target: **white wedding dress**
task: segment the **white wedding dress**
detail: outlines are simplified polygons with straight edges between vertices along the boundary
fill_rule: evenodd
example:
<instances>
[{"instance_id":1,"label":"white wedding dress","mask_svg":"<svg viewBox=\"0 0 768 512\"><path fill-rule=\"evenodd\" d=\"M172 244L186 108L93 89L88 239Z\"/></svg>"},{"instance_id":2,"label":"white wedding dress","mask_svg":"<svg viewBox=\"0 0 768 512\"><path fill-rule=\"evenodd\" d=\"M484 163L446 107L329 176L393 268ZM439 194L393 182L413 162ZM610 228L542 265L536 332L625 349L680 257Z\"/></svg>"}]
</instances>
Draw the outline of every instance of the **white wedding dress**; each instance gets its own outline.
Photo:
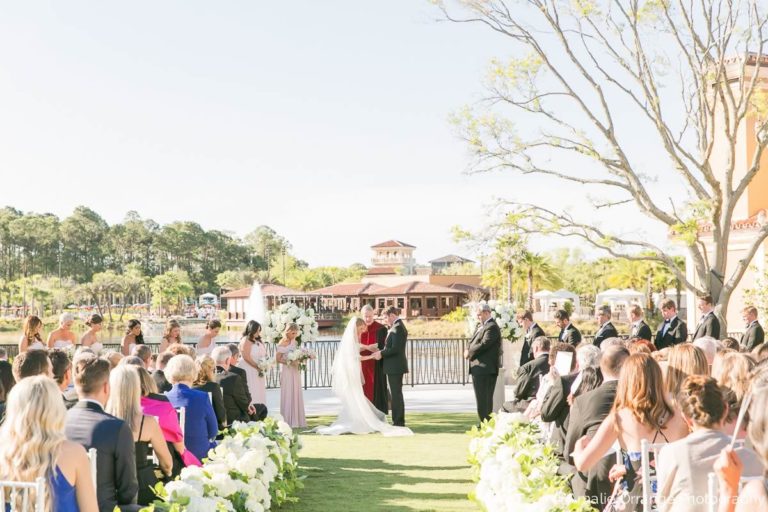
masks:
<instances>
[{"instance_id":1,"label":"white wedding dress","mask_svg":"<svg viewBox=\"0 0 768 512\"><path fill-rule=\"evenodd\" d=\"M341 402L342 409L333 425L317 427L314 431L322 435L338 435L347 433L358 434L365 434L375 432L380 432L385 436L402 436L413 435L412 431L406 427L392 426L386 422L386 416L373 405L365 396L363 390L363 380L360 362L360 351L356 323L357 318L353 317L347 327L345 331L335 356L332 368L332 389Z\"/></svg>"}]
</instances>

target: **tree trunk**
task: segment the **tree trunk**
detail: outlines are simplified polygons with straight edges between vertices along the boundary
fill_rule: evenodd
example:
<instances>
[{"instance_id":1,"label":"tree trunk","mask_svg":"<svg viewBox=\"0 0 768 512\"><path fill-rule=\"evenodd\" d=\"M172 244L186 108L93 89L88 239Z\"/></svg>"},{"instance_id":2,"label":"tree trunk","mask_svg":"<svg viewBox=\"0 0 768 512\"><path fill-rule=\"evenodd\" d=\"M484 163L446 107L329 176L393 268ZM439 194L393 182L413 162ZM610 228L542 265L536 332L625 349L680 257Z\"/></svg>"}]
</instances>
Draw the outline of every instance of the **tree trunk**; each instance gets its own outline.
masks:
<instances>
[{"instance_id":1,"label":"tree trunk","mask_svg":"<svg viewBox=\"0 0 768 512\"><path fill-rule=\"evenodd\" d=\"M527 300L528 304L527 309L532 312L533 310L533 293L534 289L533 282L533 270L530 266L528 270L527 281L528 295Z\"/></svg>"}]
</instances>

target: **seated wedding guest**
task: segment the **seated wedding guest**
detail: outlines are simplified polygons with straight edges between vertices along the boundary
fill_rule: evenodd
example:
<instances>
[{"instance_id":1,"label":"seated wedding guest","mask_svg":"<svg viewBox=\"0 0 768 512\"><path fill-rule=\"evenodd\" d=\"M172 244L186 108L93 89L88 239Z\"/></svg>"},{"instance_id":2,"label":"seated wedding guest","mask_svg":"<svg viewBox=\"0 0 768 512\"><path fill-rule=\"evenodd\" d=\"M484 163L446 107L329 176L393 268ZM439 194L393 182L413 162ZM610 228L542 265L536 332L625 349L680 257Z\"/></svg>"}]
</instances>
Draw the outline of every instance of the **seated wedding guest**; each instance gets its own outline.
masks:
<instances>
[{"instance_id":1,"label":"seated wedding guest","mask_svg":"<svg viewBox=\"0 0 768 512\"><path fill-rule=\"evenodd\" d=\"M80 401L67 412L65 427L66 438L82 445L87 449L95 448L97 452L97 497L100 511L111 511L117 506L123 511L139 510L136 504L138 489L136 470L135 448L130 425L104 411L110 393L110 363L94 356L79 357L74 371L75 387Z\"/></svg>"},{"instance_id":2,"label":"seated wedding guest","mask_svg":"<svg viewBox=\"0 0 768 512\"><path fill-rule=\"evenodd\" d=\"M195 352L193 348L179 343L174 343L168 347L167 351L175 355L181 355L179 354L187 355L194 359L195 355Z\"/></svg>"},{"instance_id":3,"label":"seated wedding guest","mask_svg":"<svg viewBox=\"0 0 768 512\"><path fill-rule=\"evenodd\" d=\"M24 379L13 388L8 398L7 416L0 429L0 480L32 482L39 477L45 478L46 489L44 510L59 512L94 512L99 511L88 458L84 448L79 444L66 439L63 435L66 413L59 390L53 380L45 376L35 376ZM17 502L10 505L6 503L1 505L4 509L24 510L20 497Z\"/></svg>"},{"instance_id":4,"label":"seated wedding guest","mask_svg":"<svg viewBox=\"0 0 768 512\"><path fill-rule=\"evenodd\" d=\"M130 427L135 447L135 457L136 475L138 483L138 491L137 504L142 505L148 505L156 498L152 488L158 483L151 454L153 450L159 463L160 470L166 475L170 475L172 471L172 458L157 420L154 416L144 415L141 406L141 389L139 376L136 368L132 365L120 365L110 373L110 394L105 410L117 418L121 419Z\"/></svg>"},{"instance_id":5,"label":"seated wedding guest","mask_svg":"<svg viewBox=\"0 0 768 512\"><path fill-rule=\"evenodd\" d=\"M2 385L6 392L6 394L10 392L11 389L15 383L12 366L8 361L0 361L0 385Z\"/></svg>"},{"instance_id":6,"label":"seated wedding guest","mask_svg":"<svg viewBox=\"0 0 768 512\"><path fill-rule=\"evenodd\" d=\"M145 344L134 346L131 355L140 358L142 362L145 369L148 369L150 366L150 361L152 353L150 347Z\"/></svg>"},{"instance_id":7,"label":"seated wedding guest","mask_svg":"<svg viewBox=\"0 0 768 512\"><path fill-rule=\"evenodd\" d=\"M672 403L674 403L684 380L691 375L709 375L709 367L704 352L696 346L688 343L684 343L671 347L669 354L665 376L665 390Z\"/></svg>"},{"instance_id":8,"label":"seated wedding guest","mask_svg":"<svg viewBox=\"0 0 768 512\"><path fill-rule=\"evenodd\" d=\"M24 378L39 375L53 376L51 364L47 350L31 350L17 355L12 364L12 371L14 378L17 383Z\"/></svg>"},{"instance_id":9,"label":"seated wedding guest","mask_svg":"<svg viewBox=\"0 0 768 512\"><path fill-rule=\"evenodd\" d=\"M764 343L757 346L751 353L756 360L756 361L760 362L768 358L768 343Z\"/></svg>"},{"instance_id":10,"label":"seated wedding guest","mask_svg":"<svg viewBox=\"0 0 768 512\"><path fill-rule=\"evenodd\" d=\"M614 443L618 440L627 464L625 481L629 489L630 510L642 510L642 487L640 483L641 449L641 440L646 439L652 443L671 442L685 437L688 433L688 429L680 414L668 403L663 390L664 384L660 367L652 357L645 354L633 354L628 357L622 366L612 411L598 429L593 437L584 436L574 443L573 460L578 471L585 472L597 465L611 449ZM611 452L608 457L616 457Z\"/></svg>"},{"instance_id":11,"label":"seated wedding guest","mask_svg":"<svg viewBox=\"0 0 768 512\"><path fill-rule=\"evenodd\" d=\"M170 390L172 386L167 379L164 372L167 364L175 354L167 351L158 355L156 363L156 368L154 372L152 372L152 377L155 382L159 393L164 393Z\"/></svg>"},{"instance_id":12,"label":"seated wedding guest","mask_svg":"<svg viewBox=\"0 0 768 512\"><path fill-rule=\"evenodd\" d=\"M691 431L688 436L666 445L659 451L657 463L658 497L659 510L673 512L699 512L707 496L707 474L712 472L714 462L724 448L730 445L731 438L722 432L723 424L726 417L727 407L721 390L713 378L703 375L694 375L685 379L677 396L677 402L681 407L683 419ZM762 464L755 453L748 449L739 449L738 453L746 469L745 476L760 476L763 472Z\"/></svg>"},{"instance_id":13,"label":"seated wedding guest","mask_svg":"<svg viewBox=\"0 0 768 512\"><path fill-rule=\"evenodd\" d=\"M736 351L741 351L742 348L739 343L735 338L731 337L727 337L719 341L724 349L730 349Z\"/></svg>"},{"instance_id":14,"label":"seated wedding guest","mask_svg":"<svg viewBox=\"0 0 768 512\"><path fill-rule=\"evenodd\" d=\"M558 340L571 344L575 347L581 342L582 336L580 332L571 322L569 313L566 310L562 309L556 312L554 316L556 324L560 329Z\"/></svg>"},{"instance_id":15,"label":"seated wedding guest","mask_svg":"<svg viewBox=\"0 0 768 512\"><path fill-rule=\"evenodd\" d=\"M746 329L740 340L740 344L745 350L749 351L754 350L754 348L764 343L764 331L757 318L758 314L757 308L753 306L747 306L742 312L742 317L746 325Z\"/></svg>"},{"instance_id":16,"label":"seated wedding guest","mask_svg":"<svg viewBox=\"0 0 768 512\"><path fill-rule=\"evenodd\" d=\"M173 460L173 466L172 477L178 476L182 468L188 465L201 466L200 461L185 448L183 436L179 422L178 414L166 396L158 393L154 381L144 368L137 367L141 388L141 407L144 414L156 417Z\"/></svg>"},{"instance_id":17,"label":"seated wedding guest","mask_svg":"<svg viewBox=\"0 0 768 512\"><path fill-rule=\"evenodd\" d=\"M768 510L768 479L764 472L762 479L749 481L741 489L740 482L744 466L740 455L736 452L727 447L722 450L715 463L714 468L719 481L718 512L755 512ZM749 420L748 433L749 439L762 464L762 468L768 468L768 438L765 434L768 430L768 387L760 387L755 390L749 409Z\"/></svg>"},{"instance_id":18,"label":"seated wedding guest","mask_svg":"<svg viewBox=\"0 0 768 512\"><path fill-rule=\"evenodd\" d=\"M210 396L217 421L220 430L225 430L227 423L226 411L224 404L221 387L216 381L215 375L216 371L216 364L212 358L208 355L202 355L197 357L195 363L197 370L197 376L193 383L193 389L204 392Z\"/></svg>"},{"instance_id":19,"label":"seated wedding guest","mask_svg":"<svg viewBox=\"0 0 768 512\"><path fill-rule=\"evenodd\" d=\"M41 319L33 314L25 318L23 325L23 333L19 342L19 354L26 352L28 350L43 350L48 348L42 339L42 334L43 323Z\"/></svg>"},{"instance_id":20,"label":"seated wedding guest","mask_svg":"<svg viewBox=\"0 0 768 512\"><path fill-rule=\"evenodd\" d=\"M219 346L214 349L212 353L212 357L216 364L216 382L220 385L222 392L227 421L229 425L235 421L250 421L252 412L255 412L250 404L247 392L247 386L243 379L235 373L230 372L230 365L231 353L228 347L224 346Z\"/></svg>"},{"instance_id":21,"label":"seated wedding guest","mask_svg":"<svg viewBox=\"0 0 768 512\"><path fill-rule=\"evenodd\" d=\"M621 346L611 346L607 347L603 344L600 362L600 371L604 380L600 386L575 398L570 410L563 452L565 461L558 472L566 476L574 473L571 456L577 441L584 436L592 436L610 413L616 396L617 382L622 366L630 354L628 350ZM606 503L607 498L611 493L612 488L608 475L615 458L607 457L588 471L575 473L571 482L574 493L577 497L585 497L600 508Z\"/></svg>"},{"instance_id":22,"label":"seated wedding guest","mask_svg":"<svg viewBox=\"0 0 768 512\"><path fill-rule=\"evenodd\" d=\"M600 349L603 351L609 347L614 346L625 347L627 346L627 342L621 338L617 337L612 337L614 338L609 338L605 340L601 343Z\"/></svg>"},{"instance_id":23,"label":"seated wedding guest","mask_svg":"<svg viewBox=\"0 0 768 512\"><path fill-rule=\"evenodd\" d=\"M77 403L77 395L74 389L69 389L72 382L72 364L66 352L56 349L49 352L49 358L51 362L53 377L60 389L66 409L69 409Z\"/></svg>"},{"instance_id":24,"label":"seated wedding guest","mask_svg":"<svg viewBox=\"0 0 768 512\"><path fill-rule=\"evenodd\" d=\"M246 382L246 391L248 395L249 404L253 404L253 400L247 385L247 374L245 369L241 368L238 364L240 361L241 356L238 343L230 343L226 345L232 355L229 361L229 371L236 374L241 377L244 382Z\"/></svg>"},{"instance_id":25,"label":"seated wedding guest","mask_svg":"<svg viewBox=\"0 0 768 512\"><path fill-rule=\"evenodd\" d=\"M540 377L548 373L550 367L549 362L550 340L543 336L534 339L532 347L534 359L525 364L517 370L514 391L514 400L509 409L505 403L505 409L512 411L517 410L525 410L530 402L533 398L538 390Z\"/></svg>"},{"instance_id":26,"label":"seated wedding guest","mask_svg":"<svg viewBox=\"0 0 768 512\"><path fill-rule=\"evenodd\" d=\"M641 352L651 354L656 351L656 348L652 342L648 340L638 338L630 339L626 345L630 353L634 353Z\"/></svg>"},{"instance_id":27,"label":"seated wedding guest","mask_svg":"<svg viewBox=\"0 0 768 512\"><path fill-rule=\"evenodd\" d=\"M722 390L729 408L723 431L730 435L733 435L742 401L749 390L750 382L750 375L755 366L754 360L747 354L736 352L728 352L723 355L719 365L713 365L712 377L716 379ZM742 430L736 434L739 439L746 437L746 425L742 425Z\"/></svg>"},{"instance_id":28,"label":"seated wedding guest","mask_svg":"<svg viewBox=\"0 0 768 512\"><path fill-rule=\"evenodd\" d=\"M149 362L149 366L147 367L147 371L151 373L155 371L157 359L159 354L155 353L151 353Z\"/></svg>"},{"instance_id":29,"label":"seated wedding guest","mask_svg":"<svg viewBox=\"0 0 768 512\"><path fill-rule=\"evenodd\" d=\"M0 348L0 363L3 362L7 362L8 358L7 352L5 348L1 347Z\"/></svg>"},{"instance_id":30,"label":"seated wedding guest","mask_svg":"<svg viewBox=\"0 0 768 512\"><path fill-rule=\"evenodd\" d=\"M714 338L707 336L696 339L693 343L693 345L701 349L704 353L709 365L712 366L714 360L717 353L723 349L722 344Z\"/></svg>"},{"instance_id":31,"label":"seated wedding guest","mask_svg":"<svg viewBox=\"0 0 768 512\"><path fill-rule=\"evenodd\" d=\"M172 389L165 394L175 408L186 407L186 418L184 427L186 448L201 460L207 456L209 449L216 445L214 441L218 433L218 426L215 414L207 393L192 389L192 385L197 375L197 370L193 359L187 355L181 354L171 358L165 370L166 376L172 385Z\"/></svg>"},{"instance_id":32,"label":"seated wedding guest","mask_svg":"<svg viewBox=\"0 0 768 512\"><path fill-rule=\"evenodd\" d=\"M137 356L128 356L121 359L118 366L123 366L128 365L145 368L143 360Z\"/></svg>"},{"instance_id":33,"label":"seated wedding guest","mask_svg":"<svg viewBox=\"0 0 768 512\"><path fill-rule=\"evenodd\" d=\"M599 387L602 383L603 379L602 373L599 367L596 368L592 367L588 367L580 372L580 381L575 389L569 397L569 403L572 404L574 399L579 396Z\"/></svg>"},{"instance_id":34,"label":"seated wedding guest","mask_svg":"<svg viewBox=\"0 0 768 512\"><path fill-rule=\"evenodd\" d=\"M124 356L118 352L112 351L108 351L100 356L110 363L110 369L113 369L120 363Z\"/></svg>"}]
</instances>

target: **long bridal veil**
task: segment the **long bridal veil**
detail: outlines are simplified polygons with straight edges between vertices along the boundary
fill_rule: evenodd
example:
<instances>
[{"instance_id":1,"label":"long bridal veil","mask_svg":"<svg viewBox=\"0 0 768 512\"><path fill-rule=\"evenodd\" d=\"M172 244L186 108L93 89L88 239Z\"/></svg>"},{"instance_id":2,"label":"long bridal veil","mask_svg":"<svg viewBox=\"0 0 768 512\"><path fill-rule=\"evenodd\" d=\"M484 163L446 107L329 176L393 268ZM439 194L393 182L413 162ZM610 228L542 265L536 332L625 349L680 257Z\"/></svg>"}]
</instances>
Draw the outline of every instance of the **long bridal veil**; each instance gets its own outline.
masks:
<instances>
[{"instance_id":1,"label":"long bridal veil","mask_svg":"<svg viewBox=\"0 0 768 512\"><path fill-rule=\"evenodd\" d=\"M335 422L331 426L315 428L316 433L327 435L337 435L347 433L362 434L380 431L384 436L394 436L413 435L412 431L408 428L389 425L384 414L373 406L363 393L363 378L360 363L360 353L357 329L358 317L353 317L347 326L334 358L332 369L332 388L335 395L340 399L342 408Z\"/></svg>"}]
</instances>

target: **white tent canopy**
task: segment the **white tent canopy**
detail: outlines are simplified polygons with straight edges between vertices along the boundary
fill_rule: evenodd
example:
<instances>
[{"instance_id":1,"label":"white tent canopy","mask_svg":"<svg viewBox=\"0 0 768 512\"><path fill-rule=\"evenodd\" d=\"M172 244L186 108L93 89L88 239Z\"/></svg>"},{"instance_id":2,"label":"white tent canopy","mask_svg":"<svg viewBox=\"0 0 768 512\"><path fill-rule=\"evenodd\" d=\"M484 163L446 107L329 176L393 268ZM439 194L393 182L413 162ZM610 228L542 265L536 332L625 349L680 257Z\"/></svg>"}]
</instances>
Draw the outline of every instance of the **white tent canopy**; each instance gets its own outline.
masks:
<instances>
[{"instance_id":1,"label":"white tent canopy","mask_svg":"<svg viewBox=\"0 0 768 512\"><path fill-rule=\"evenodd\" d=\"M604 305L608 305L613 313L618 315L620 319L625 319L630 306L637 304L641 306L645 304L646 298L644 293L630 289L614 289L606 290L597 294L595 304L596 308Z\"/></svg>"},{"instance_id":2,"label":"white tent canopy","mask_svg":"<svg viewBox=\"0 0 768 512\"><path fill-rule=\"evenodd\" d=\"M534 312L539 319L546 321L551 319L556 311L564 308L565 302L571 302L575 312L580 308L580 301L579 296L574 293L564 289L561 289L554 292L548 290L544 290L534 293Z\"/></svg>"}]
</instances>

